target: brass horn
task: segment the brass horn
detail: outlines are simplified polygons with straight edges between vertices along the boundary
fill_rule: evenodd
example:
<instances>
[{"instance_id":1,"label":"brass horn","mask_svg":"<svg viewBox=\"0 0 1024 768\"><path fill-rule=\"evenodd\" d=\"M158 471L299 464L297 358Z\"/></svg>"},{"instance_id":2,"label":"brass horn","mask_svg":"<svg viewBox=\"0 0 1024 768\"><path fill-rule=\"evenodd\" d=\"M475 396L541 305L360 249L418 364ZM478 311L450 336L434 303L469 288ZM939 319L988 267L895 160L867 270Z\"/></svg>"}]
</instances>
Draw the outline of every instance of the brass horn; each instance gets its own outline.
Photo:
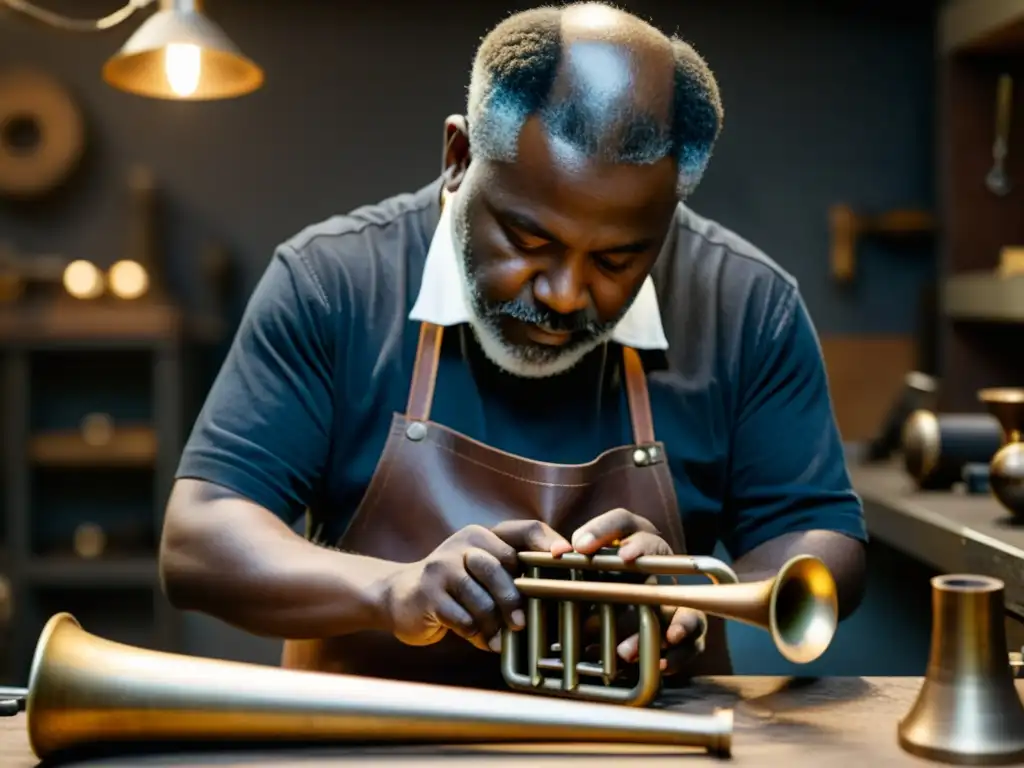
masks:
<instances>
[{"instance_id":1,"label":"brass horn","mask_svg":"<svg viewBox=\"0 0 1024 768\"><path fill-rule=\"evenodd\" d=\"M576 552L557 557L541 552L522 552L519 556L528 574L514 582L526 599L526 671L519 670L521 632L503 631L502 668L504 679L513 690L642 707L652 703L660 688L661 629L656 606L687 607L768 630L781 656L794 663L808 663L818 658L830 645L838 624L837 590L832 574L820 559L802 554L787 561L772 579L741 584L732 569L716 558L683 556L642 556L629 564L613 554L582 555ZM613 685L617 672L614 604L637 606L640 638L637 682L631 687ZM604 582L582 579L585 571L635 573L656 576L703 575L710 579L714 585L665 585ZM600 615L600 663L580 661L580 602L598 604ZM545 599L559 600L557 657L549 655L543 603ZM540 568L569 569L569 579L539 579ZM581 677L597 678L601 682L581 682ZM544 672L560 672L560 677L545 677Z\"/></svg>"},{"instance_id":2,"label":"brass horn","mask_svg":"<svg viewBox=\"0 0 1024 768\"><path fill-rule=\"evenodd\" d=\"M650 710L631 710L606 704L549 700L533 696L328 673L302 671L146 650L103 639L85 632L73 616L63 612L50 618L37 643L27 691L27 726L30 745L41 760L75 748L154 743L401 743L462 744L562 742L625 743L703 748L715 756L728 756L731 750L732 712L724 709L709 715Z\"/></svg>"}]
</instances>

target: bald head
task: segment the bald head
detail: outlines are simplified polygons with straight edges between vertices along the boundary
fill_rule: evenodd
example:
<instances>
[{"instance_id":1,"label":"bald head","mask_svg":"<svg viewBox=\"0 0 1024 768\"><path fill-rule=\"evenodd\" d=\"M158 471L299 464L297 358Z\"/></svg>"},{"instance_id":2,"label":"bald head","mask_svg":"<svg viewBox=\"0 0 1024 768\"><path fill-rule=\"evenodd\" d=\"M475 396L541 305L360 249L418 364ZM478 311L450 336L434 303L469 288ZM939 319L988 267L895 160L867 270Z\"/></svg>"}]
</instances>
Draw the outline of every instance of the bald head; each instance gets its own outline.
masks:
<instances>
[{"instance_id":1,"label":"bald head","mask_svg":"<svg viewBox=\"0 0 1024 768\"><path fill-rule=\"evenodd\" d=\"M520 133L528 118L539 117L557 155L565 160L586 159L612 163L650 164L671 156L679 166L678 193L685 197L696 187L705 170L721 126L722 112L717 86L707 65L687 43L667 36L639 18L603 3L579 3L558 8L545 6L508 17L484 38L474 62L469 96L468 117L473 155L480 159L515 161Z\"/></svg>"},{"instance_id":2,"label":"bald head","mask_svg":"<svg viewBox=\"0 0 1024 768\"><path fill-rule=\"evenodd\" d=\"M613 115L630 109L647 111L666 125L671 116L675 63L671 43L664 35L637 17L599 3L587 3L568 7L562 12L560 30L561 56L550 100L557 102L573 97L592 103L595 109L605 107L613 109Z\"/></svg>"}]
</instances>

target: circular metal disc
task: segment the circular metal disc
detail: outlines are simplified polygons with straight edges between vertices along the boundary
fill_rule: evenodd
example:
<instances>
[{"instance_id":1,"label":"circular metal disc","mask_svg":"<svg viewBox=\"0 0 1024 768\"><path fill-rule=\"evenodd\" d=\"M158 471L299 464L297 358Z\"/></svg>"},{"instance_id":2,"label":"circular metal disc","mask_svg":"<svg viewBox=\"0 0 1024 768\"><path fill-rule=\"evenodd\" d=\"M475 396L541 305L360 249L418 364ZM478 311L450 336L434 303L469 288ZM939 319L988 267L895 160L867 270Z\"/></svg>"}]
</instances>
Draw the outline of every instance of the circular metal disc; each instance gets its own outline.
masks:
<instances>
[{"instance_id":1,"label":"circular metal disc","mask_svg":"<svg viewBox=\"0 0 1024 768\"><path fill-rule=\"evenodd\" d=\"M36 198L51 192L62 184L78 166L85 148L85 125L82 113L68 91L54 78L46 73L32 70L0 71L0 196L17 199Z\"/></svg>"}]
</instances>

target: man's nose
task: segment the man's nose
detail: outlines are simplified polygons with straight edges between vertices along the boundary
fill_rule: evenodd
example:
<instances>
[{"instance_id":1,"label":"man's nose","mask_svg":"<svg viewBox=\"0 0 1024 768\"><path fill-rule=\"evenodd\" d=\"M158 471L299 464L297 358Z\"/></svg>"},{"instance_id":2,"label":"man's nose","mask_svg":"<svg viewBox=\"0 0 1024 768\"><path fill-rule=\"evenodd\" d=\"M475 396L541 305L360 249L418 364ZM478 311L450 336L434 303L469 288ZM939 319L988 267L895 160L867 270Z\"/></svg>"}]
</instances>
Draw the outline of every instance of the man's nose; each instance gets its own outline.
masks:
<instances>
[{"instance_id":1,"label":"man's nose","mask_svg":"<svg viewBox=\"0 0 1024 768\"><path fill-rule=\"evenodd\" d=\"M591 304L583 277L583 271L579 264L573 263L574 260L567 260L568 263L559 264L539 274L534 281L534 297L551 310L560 314L567 315L586 310Z\"/></svg>"}]
</instances>

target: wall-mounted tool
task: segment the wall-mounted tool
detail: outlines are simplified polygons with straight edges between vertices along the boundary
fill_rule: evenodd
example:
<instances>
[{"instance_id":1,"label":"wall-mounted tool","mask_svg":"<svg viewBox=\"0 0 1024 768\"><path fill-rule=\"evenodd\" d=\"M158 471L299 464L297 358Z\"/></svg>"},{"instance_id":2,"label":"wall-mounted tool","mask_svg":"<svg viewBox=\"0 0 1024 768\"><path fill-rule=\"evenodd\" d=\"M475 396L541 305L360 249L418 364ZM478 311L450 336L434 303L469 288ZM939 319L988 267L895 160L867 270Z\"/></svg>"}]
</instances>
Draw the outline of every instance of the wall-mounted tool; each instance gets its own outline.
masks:
<instances>
[{"instance_id":1,"label":"wall-mounted tool","mask_svg":"<svg viewBox=\"0 0 1024 768\"><path fill-rule=\"evenodd\" d=\"M986 176L985 181L986 187L994 194L1001 197L1009 194L1012 188L1012 184L1005 170L1005 163L1008 152L1008 144L1012 112L1013 94L1013 80L1010 75L1004 74L999 78L997 89L996 112L996 129L993 147L993 166Z\"/></svg>"},{"instance_id":2,"label":"wall-mounted tool","mask_svg":"<svg viewBox=\"0 0 1024 768\"><path fill-rule=\"evenodd\" d=\"M0 73L0 198L33 199L41 197L60 187L79 165L86 143L85 122L78 106L69 93L55 78L41 71L22 69Z\"/></svg>"},{"instance_id":3,"label":"wall-mounted tool","mask_svg":"<svg viewBox=\"0 0 1024 768\"><path fill-rule=\"evenodd\" d=\"M933 214L926 211L911 209L900 209L877 214L858 214L847 204L836 204L829 209L829 217L831 240L831 270L834 280L843 283L852 282L856 271L856 257L858 241L865 236L893 238L919 237L933 234L937 227Z\"/></svg>"}]
</instances>

